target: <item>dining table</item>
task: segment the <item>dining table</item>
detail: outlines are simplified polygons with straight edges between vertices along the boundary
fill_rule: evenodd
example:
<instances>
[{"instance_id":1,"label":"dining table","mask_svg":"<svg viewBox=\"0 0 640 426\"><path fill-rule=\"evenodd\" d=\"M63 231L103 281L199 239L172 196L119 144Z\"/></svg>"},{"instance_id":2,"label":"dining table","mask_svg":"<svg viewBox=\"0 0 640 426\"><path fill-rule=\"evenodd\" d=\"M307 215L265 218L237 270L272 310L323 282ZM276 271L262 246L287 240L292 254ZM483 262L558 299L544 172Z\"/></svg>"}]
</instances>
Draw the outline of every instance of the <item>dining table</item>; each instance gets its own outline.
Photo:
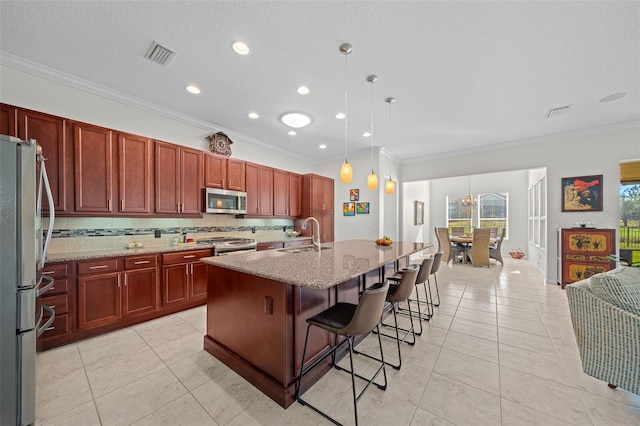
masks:
<instances>
[{"instance_id":1,"label":"dining table","mask_svg":"<svg viewBox=\"0 0 640 426\"><path fill-rule=\"evenodd\" d=\"M471 246L473 242L473 235L466 234L462 235L455 236L451 235L450 238L451 243L457 244L461 244L464 248L464 254L462 258L462 262L466 264L467 256L467 251ZM496 244L499 239L495 237L491 237L489 240L489 246Z\"/></svg>"}]
</instances>

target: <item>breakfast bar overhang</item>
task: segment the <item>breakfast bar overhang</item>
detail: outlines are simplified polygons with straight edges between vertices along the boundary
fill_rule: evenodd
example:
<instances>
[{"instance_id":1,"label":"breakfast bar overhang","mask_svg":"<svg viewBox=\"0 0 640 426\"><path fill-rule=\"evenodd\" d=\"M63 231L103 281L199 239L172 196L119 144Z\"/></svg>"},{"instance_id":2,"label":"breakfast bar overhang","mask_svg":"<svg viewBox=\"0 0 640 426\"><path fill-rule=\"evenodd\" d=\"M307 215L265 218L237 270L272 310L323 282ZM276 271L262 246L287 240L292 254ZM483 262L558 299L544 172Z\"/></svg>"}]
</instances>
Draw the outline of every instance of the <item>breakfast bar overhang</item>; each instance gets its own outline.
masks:
<instances>
[{"instance_id":1,"label":"breakfast bar overhang","mask_svg":"<svg viewBox=\"0 0 640 426\"><path fill-rule=\"evenodd\" d=\"M382 246L367 240L349 240L323 244L320 250L313 246L245 253L241 255L204 258L200 260L208 265L207 330L204 340L204 349L224 363L280 405L286 408L295 401L295 389L306 332L306 319L339 302L358 303L358 294L364 287L384 279L385 267L433 245L424 243L396 242L389 246ZM310 336L305 364L312 362L332 344L329 333L315 328ZM330 362L305 376L305 381L309 387L331 368Z\"/></svg>"}]
</instances>

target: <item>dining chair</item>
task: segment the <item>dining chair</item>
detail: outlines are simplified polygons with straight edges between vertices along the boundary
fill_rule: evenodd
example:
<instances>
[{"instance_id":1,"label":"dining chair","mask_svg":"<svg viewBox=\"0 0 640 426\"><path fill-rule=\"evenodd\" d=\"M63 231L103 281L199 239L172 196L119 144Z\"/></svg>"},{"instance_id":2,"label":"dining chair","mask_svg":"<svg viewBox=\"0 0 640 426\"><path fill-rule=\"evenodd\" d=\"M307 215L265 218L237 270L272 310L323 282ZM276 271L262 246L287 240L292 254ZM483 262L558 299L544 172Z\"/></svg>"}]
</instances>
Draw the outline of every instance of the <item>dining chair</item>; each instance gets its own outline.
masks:
<instances>
[{"instance_id":1,"label":"dining chair","mask_svg":"<svg viewBox=\"0 0 640 426\"><path fill-rule=\"evenodd\" d=\"M451 235L456 236L463 236L464 234L464 227L458 226L455 226L451 227Z\"/></svg>"},{"instance_id":2,"label":"dining chair","mask_svg":"<svg viewBox=\"0 0 640 426\"><path fill-rule=\"evenodd\" d=\"M489 252L490 232L490 228L476 228L473 234L471 250L466 251L471 261L473 266L483 266L490 267L489 258Z\"/></svg>"},{"instance_id":3,"label":"dining chair","mask_svg":"<svg viewBox=\"0 0 640 426\"><path fill-rule=\"evenodd\" d=\"M435 231L436 237L438 241L438 250L443 252L442 260L448 263L459 255L464 253L464 247L457 246L452 244L449 237L449 228L435 227Z\"/></svg>"},{"instance_id":4,"label":"dining chair","mask_svg":"<svg viewBox=\"0 0 640 426\"><path fill-rule=\"evenodd\" d=\"M489 228L491 232L490 233L490 238L497 238L498 234L498 227L491 227Z\"/></svg>"},{"instance_id":5,"label":"dining chair","mask_svg":"<svg viewBox=\"0 0 640 426\"><path fill-rule=\"evenodd\" d=\"M506 228L502 228L500 237L498 239L495 245L496 246L490 246L489 249L489 258L494 259L499 262L502 266L504 265L501 253L501 248L506 232Z\"/></svg>"}]
</instances>

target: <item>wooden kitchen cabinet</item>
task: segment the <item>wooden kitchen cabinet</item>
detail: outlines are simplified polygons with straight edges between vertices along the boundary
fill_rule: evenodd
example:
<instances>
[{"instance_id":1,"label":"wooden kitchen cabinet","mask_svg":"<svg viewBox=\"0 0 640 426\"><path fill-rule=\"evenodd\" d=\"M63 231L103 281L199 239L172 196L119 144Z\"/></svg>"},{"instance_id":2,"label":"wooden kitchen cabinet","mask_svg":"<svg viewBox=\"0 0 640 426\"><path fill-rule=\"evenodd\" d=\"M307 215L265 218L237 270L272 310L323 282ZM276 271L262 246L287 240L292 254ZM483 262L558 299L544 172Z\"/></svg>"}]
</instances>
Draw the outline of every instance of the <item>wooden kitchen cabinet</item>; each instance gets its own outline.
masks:
<instances>
[{"instance_id":1,"label":"wooden kitchen cabinet","mask_svg":"<svg viewBox=\"0 0 640 426\"><path fill-rule=\"evenodd\" d=\"M77 262L78 308L78 329L85 329L103 326L119 321L125 318L155 311L159 308L159 299L158 295L159 281L156 255L142 255L128 258L124 261L120 259L102 259Z\"/></svg>"},{"instance_id":2,"label":"wooden kitchen cabinet","mask_svg":"<svg viewBox=\"0 0 640 426\"><path fill-rule=\"evenodd\" d=\"M155 212L167 214L193 214L201 215L202 187L203 178L202 151L164 142L155 141Z\"/></svg>"},{"instance_id":3,"label":"wooden kitchen cabinet","mask_svg":"<svg viewBox=\"0 0 640 426\"><path fill-rule=\"evenodd\" d=\"M247 209L247 216L273 216L274 172L273 168L253 163L247 162L245 167L246 173Z\"/></svg>"},{"instance_id":4,"label":"wooden kitchen cabinet","mask_svg":"<svg viewBox=\"0 0 640 426\"><path fill-rule=\"evenodd\" d=\"M242 160L234 159L223 156L204 152L204 175L205 179L204 183L205 187L222 189L240 191L244 192L246 188L245 183L245 162Z\"/></svg>"},{"instance_id":5,"label":"wooden kitchen cabinet","mask_svg":"<svg viewBox=\"0 0 640 426\"><path fill-rule=\"evenodd\" d=\"M115 184L114 167L113 163L114 155L113 130L78 122L74 122L72 126L73 130L74 166L75 212L108 213L114 213L113 205Z\"/></svg>"},{"instance_id":6,"label":"wooden kitchen cabinet","mask_svg":"<svg viewBox=\"0 0 640 426\"><path fill-rule=\"evenodd\" d=\"M284 170L274 169L273 174L273 216L280 216L295 217L300 216L301 210L301 185L302 179L301 175L289 172Z\"/></svg>"},{"instance_id":7,"label":"wooden kitchen cabinet","mask_svg":"<svg viewBox=\"0 0 640 426\"><path fill-rule=\"evenodd\" d=\"M572 228L558 230L558 266L560 270L558 276L561 280L562 288L571 283L588 278L595 274L608 271L616 267L616 263L607 257L611 254L616 254L615 239L615 229L603 229Z\"/></svg>"},{"instance_id":8,"label":"wooden kitchen cabinet","mask_svg":"<svg viewBox=\"0 0 640 426\"><path fill-rule=\"evenodd\" d=\"M313 174L307 174L302 176L302 213L301 218L312 216L316 218L320 225L320 242L331 242L334 238L334 212L333 208L334 190L334 183L333 179ZM302 235L309 236L316 233L315 224L309 223L307 229L302 231ZM299 226L302 222L297 221L295 225ZM313 225L313 232L311 225Z\"/></svg>"},{"instance_id":9,"label":"wooden kitchen cabinet","mask_svg":"<svg viewBox=\"0 0 640 426\"><path fill-rule=\"evenodd\" d=\"M68 212L67 191L67 175L70 163L66 137L67 123L65 119L29 110L17 109L17 137L24 140L32 138L42 147L49 183L53 197L55 212L60 213ZM42 206L44 210L49 210L48 200L44 196Z\"/></svg>"},{"instance_id":10,"label":"wooden kitchen cabinet","mask_svg":"<svg viewBox=\"0 0 640 426\"><path fill-rule=\"evenodd\" d=\"M212 253L210 249L204 250L197 250L182 252L166 253L162 255L163 294L162 303L164 307L197 301L206 301L207 289L207 271L206 264L199 262L199 259L203 257L209 257Z\"/></svg>"},{"instance_id":11,"label":"wooden kitchen cabinet","mask_svg":"<svg viewBox=\"0 0 640 426\"><path fill-rule=\"evenodd\" d=\"M152 209L153 173L152 167L153 149L151 139L140 136L123 133L118 133L118 162L119 184L119 198L118 213L151 213Z\"/></svg>"},{"instance_id":12,"label":"wooden kitchen cabinet","mask_svg":"<svg viewBox=\"0 0 640 426\"><path fill-rule=\"evenodd\" d=\"M0 104L0 134L17 137L17 108L4 104Z\"/></svg>"},{"instance_id":13,"label":"wooden kitchen cabinet","mask_svg":"<svg viewBox=\"0 0 640 426\"><path fill-rule=\"evenodd\" d=\"M39 350L60 344L66 343L66 339L72 331L73 319L75 313L74 304L74 291L70 284L71 278L71 267L70 263L64 262L65 263L46 264L41 274L54 278L54 285L43 295L36 299L38 313L42 304L49 306L55 310L55 317L53 323L37 338L37 349ZM50 317L45 310L44 312L43 321Z\"/></svg>"}]
</instances>

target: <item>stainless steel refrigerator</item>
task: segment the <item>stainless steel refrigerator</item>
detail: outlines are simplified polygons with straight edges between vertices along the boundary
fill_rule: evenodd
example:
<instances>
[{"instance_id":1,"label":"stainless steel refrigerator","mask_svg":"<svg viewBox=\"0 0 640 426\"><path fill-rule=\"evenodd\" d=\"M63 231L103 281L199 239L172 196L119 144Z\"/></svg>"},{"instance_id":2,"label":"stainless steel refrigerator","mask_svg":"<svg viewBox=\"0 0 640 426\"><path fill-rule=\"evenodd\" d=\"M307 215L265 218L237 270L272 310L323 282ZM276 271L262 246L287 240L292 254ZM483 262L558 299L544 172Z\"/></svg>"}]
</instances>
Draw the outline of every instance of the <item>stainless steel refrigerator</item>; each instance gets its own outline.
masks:
<instances>
[{"instance_id":1,"label":"stainless steel refrigerator","mask_svg":"<svg viewBox=\"0 0 640 426\"><path fill-rule=\"evenodd\" d=\"M35 423L35 401L36 337L50 325L56 313L46 305L36 313L36 298L45 293L53 284L53 278L41 274L53 226L53 207L51 209L47 237L43 237L41 215L42 197L46 196L50 206L54 205L46 174L43 157L35 140L24 141L0 134L0 380L0 425L30 425Z\"/></svg>"}]
</instances>

